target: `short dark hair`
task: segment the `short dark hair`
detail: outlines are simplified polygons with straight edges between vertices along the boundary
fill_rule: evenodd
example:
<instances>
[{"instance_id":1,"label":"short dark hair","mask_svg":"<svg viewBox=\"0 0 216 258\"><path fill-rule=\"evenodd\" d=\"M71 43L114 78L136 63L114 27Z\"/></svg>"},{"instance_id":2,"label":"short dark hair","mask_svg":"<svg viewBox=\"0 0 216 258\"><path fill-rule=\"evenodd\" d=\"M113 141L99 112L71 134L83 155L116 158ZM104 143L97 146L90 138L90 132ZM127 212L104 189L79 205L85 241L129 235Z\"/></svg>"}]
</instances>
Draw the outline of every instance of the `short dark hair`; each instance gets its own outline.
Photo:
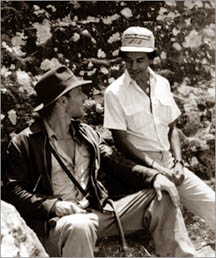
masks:
<instances>
[{"instance_id":1,"label":"short dark hair","mask_svg":"<svg viewBox=\"0 0 216 258\"><path fill-rule=\"evenodd\" d=\"M149 59L152 60L157 56L157 51L155 50L152 52L146 53ZM124 59L126 55L128 52L126 52L120 51L119 56L120 54L120 57Z\"/></svg>"},{"instance_id":2,"label":"short dark hair","mask_svg":"<svg viewBox=\"0 0 216 258\"><path fill-rule=\"evenodd\" d=\"M38 112L40 116L41 117L45 119L46 119L50 118L53 113L55 105L56 105L56 102L55 102L53 103L52 103L46 107L42 109L39 111Z\"/></svg>"},{"instance_id":3,"label":"short dark hair","mask_svg":"<svg viewBox=\"0 0 216 258\"><path fill-rule=\"evenodd\" d=\"M52 103L43 109L39 111L38 112L41 117L45 119L46 119L50 118L53 113L55 105L56 105L56 101ZM66 96L68 99L70 95L70 91L68 92L67 92L61 96Z\"/></svg>"}]
</instances>

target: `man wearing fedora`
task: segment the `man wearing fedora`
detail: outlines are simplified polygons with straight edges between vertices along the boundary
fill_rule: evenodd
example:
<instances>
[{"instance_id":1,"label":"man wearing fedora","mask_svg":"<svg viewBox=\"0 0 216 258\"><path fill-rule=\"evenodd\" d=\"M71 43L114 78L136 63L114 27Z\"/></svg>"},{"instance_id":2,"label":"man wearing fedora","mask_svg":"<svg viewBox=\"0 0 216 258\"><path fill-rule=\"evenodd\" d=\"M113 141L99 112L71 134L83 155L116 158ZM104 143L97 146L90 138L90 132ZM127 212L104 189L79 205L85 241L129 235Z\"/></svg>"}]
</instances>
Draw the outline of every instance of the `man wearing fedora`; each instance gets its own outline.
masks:
<instances>
[{"instance_id":1,"label":"man wearing fedora","mask_svg":"<svg viewBox=\"0 0 216 258\"><path fill-rule=\"evenodd\" d=\"M215 230L215 193L197 176L186 168L182 159L180 140L177 129L175 126L177 120L181 113L175 102L170 89L170 85L167 79L155 73L150 67L152 61L156 55L155 44L153 33L149 29L142 27L130 27L123 32L120 54L125 62L126 67L125 72L106 89L105 94L105 103L104 126L112 131L113 138L116 146L125 156L139 164L153 168L161 172L175 184L179 193L181 202L192 212L204 219L208 223L212 230Z\"/></svg>"},{"instance_id":2,"label":"man wearing fedora","mask_svg":"<svg viewBox=\"0 0 216 258\"><path fill-rule=\"evenodd\" d=\"M122 226L126 235L144 228L148 228L154 239L156 251L159 256L167 256L171 257L184 256L195 257L195 251L187 233L179 205L179 198L174 184L157 170L145 167L120 156L116 160L116 156L109 147L105 145L100 136L89 126L76 120L82 118L84 114L83 103L87 97L81 90L92 82L77 78L67 66L61 66L51 70L44 74L35 86L39 105L34 109L41 115L32 125L13 137L8 148L8 156L6 174L7 181L5 185L6 200L14 205L29 225L38 235L50 256L55 257L61 256L66 257L94 257L94 249L97 239L106 236L121 234L124 250L126 250ZM109 199L106 189L98 179L101 167L107 173L112 173L126 181L129 188L135 187L136 191L124 197L114 201Z\"/></svg>"}]
</instances>

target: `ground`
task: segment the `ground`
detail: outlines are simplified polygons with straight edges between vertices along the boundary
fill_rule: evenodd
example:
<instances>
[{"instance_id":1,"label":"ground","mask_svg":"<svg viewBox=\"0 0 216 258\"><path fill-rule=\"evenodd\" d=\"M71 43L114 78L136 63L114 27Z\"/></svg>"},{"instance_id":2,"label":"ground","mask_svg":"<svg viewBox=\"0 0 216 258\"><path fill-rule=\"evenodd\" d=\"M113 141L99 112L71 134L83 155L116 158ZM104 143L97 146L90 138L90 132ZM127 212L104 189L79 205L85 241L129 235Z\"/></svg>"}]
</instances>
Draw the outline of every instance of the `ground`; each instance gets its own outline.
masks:
<instances>
[{"instance_id":1,"label":"ground","mask_svg":"<svg viewBox=\"0 0 216 258\"><path fill-rule=\"evenodd\" d=\"M190 237L195 247L199 254L199 257L215 257L215 232L213 232L203 220L198 217L193 215L190 211L182 207L183 216L184 216L187 229ZM152 255L150 256L155 256L155 251L153 242L150 236L149 232L144 231L140 231L132 235L125 237L129 248L129 252L128 257L143 257L148 256L146 249ZM124 256L122 252L120 239L118 235L117 237L112 237L104 239L98 242L96 249L95 256L100 257L120 257ZM214 181L206 181L207 184L214 188Z\"/></svg>"}]
</instances>

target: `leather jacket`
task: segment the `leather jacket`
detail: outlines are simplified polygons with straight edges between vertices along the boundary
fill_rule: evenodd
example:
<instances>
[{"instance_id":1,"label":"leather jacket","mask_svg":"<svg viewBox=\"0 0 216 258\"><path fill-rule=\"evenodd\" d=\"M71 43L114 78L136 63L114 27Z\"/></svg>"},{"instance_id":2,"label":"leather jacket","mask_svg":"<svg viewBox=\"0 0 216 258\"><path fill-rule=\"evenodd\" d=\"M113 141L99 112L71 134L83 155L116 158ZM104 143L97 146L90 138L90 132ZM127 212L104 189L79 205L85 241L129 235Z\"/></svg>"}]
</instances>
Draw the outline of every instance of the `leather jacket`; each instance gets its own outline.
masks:
<instances>
[{"instance_id":1,"label":"leather jacket","mask_svg":"<svg viewBox=\"0 0 216 258\"><path fill-rule=\"evenodd\" d=\"M48 231L47 227L48 223L55 215L52 209L55 203L60 197L54 196L51 181L51 153L49 147L47 134L42 121L38 120L29 127L25 129L20 133L14 136L9 145L7 154L6 173L6 182L4 186L4 193L7 201L13 204L17 209L28 225L40 236L44 236ZM98 174L102 166L105 171L111 171L120 178L135 185L139 185L143 187L151 185L151 181L154 175L145 175L141 173L132 173L132 168L137 164L121 156L117 156L113 153L111 148L106 145L99 135L88 125L74 121L70 123L74 129L78 138L86 140L92 148L91 159L90 180L91 190L94 202L97 208L103 211L103 207L108 197L108 193L106 189L98 179Z\"/></svg>"}]
</instances>

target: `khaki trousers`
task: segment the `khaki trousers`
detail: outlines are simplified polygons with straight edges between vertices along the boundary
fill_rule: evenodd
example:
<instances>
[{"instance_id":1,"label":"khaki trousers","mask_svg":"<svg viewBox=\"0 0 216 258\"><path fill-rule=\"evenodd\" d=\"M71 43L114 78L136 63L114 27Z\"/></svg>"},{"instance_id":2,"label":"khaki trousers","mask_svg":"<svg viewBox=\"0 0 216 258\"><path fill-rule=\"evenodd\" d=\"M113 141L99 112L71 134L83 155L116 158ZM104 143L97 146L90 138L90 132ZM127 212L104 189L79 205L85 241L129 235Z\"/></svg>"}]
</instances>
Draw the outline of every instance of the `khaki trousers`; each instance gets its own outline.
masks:
<instances>
[{"instance_id":1,"label":"khaki trousers","mask_svg":"<svg viewBox=\"0 0 216 258\"><path fill-rule=\"evenodd\" d=\"M163 199L159 202L155 197L155 191L152 189L147 189L127 196L117 201L115 201L116 209L119 215L126 235L141 229L148 228L152 235L156 250L158 256L169 257L195 257L196 255L195 250L188 236L183 219L182 214L179 208L175 208L168 194L163 193ZM118 228L113 213L101 213L100 211L92 210L92 212L85 214L75 214L63 217L58 220L55 227L50 230L48 239L43 243L50 256L55 257L63 256L64 257L93 257L96 240L105 236L118 235Z\"/></svg>"},{"instance_id":2,"label":"khaki trousers","mask_svg":"<svg viewBox=\"0 0 216 258\"><path fill-rule=\"evenodd\" d=\"M184 168L185 179L181 185L177 187L180 197L180 199L183 205L194 214L205 220L211 229L211 230L215 231L215 193L208 185L192 172L186 168ZM165 152L144 152L165 167L172 168L173 164L173 158L170 152L169 151Z\"/></svg>"}]
</instances>

